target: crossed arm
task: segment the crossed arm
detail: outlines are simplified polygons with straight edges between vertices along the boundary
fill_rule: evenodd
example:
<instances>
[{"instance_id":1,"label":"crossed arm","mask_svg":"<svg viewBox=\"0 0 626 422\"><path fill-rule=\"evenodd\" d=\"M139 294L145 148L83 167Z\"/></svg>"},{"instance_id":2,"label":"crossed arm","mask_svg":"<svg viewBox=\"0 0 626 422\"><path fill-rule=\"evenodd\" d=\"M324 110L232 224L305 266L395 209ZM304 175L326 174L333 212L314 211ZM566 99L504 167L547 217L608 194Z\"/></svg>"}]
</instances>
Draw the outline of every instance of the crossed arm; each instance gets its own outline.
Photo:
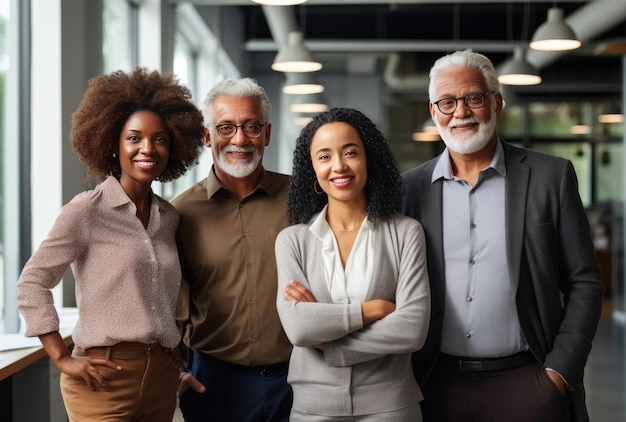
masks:
<instances>
[{"instance_id":1,"label":"crossed arm","mask_svg":"<svg viewBox=\"0 0 626 422\"><path fill-rule=\"evenodd\" d=\"M396 305L392 302L380 299L376 299L361 303L361 310L364 326L368 325L385 317L395 311ZM299 302L317 302L317 301L313 294L304 286L295 280L292 280L284 286L284 298L286 301Z\"/></svg>"}]
</instances>

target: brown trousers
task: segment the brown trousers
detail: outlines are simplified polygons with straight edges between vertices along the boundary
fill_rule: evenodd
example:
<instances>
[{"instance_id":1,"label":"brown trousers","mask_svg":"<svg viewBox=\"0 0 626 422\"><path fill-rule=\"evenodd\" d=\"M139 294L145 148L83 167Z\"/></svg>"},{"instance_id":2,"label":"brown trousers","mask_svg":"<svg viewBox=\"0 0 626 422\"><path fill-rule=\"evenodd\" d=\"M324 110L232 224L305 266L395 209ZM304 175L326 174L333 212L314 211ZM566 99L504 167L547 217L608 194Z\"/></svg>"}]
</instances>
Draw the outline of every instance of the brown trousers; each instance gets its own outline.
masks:
<instances>
[{"instance_id":1,"label":"brown trousers","mask_svg":"<svg viewBox=\"0 0 626 422\"><path fill-rule=\"evenodd\" d=\"M168 362L168 350L157 344L148 345L139 343L121 343L110 347L96 347L85 350L75 347L72 356L77 357L97 357L110 359L122 367L121 372L99 365L98 370L104 375L107 385L104 389L96 383L93 392L89 389L82 378L61 375L61 390L70 422L97 421L132 421L171 422L175 410L179 371Z\"/></svg>"}]
</instances>

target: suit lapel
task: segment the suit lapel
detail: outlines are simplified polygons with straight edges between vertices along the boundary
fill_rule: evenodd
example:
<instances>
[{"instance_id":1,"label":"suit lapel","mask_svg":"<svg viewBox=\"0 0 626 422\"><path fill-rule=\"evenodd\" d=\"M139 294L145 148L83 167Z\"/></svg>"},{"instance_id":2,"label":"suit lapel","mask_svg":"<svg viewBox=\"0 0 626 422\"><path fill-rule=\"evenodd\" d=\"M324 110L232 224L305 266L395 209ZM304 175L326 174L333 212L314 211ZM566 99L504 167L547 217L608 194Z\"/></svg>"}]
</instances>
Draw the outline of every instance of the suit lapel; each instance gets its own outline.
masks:
<instances>
[{"instance_id":1,"label":"suit lapel","mask_svg":"<svg viewBox=\"0 0 626 422\"><path fill-rule=\"evenodd\" d=\"M423 173L419 181L419 185L421 194L420 215L419 219L422 224L426 234L428 255L428 265L432 288L441 290L442 295L433 295L433 297L446 297L442 294L445 290L445 274L443 240L443 180L441 179L431 183L433 171L437 161L436 159L431 161L432 166ZM442 303L434 306L443 306Z\"/></svg>"},{"instance_id":2,"label":"suit lapel","mask_svg":"<svg viewBox=\"0 0 626 422\"><path fill-rule=\"evenodd\" d=\"M525 164L526 154L520 149L512 146L502 141L504 149L505 159L505 163L507 171L505 181L505 222L507 253L510 280L517 285L520 273L524 234L525 218L530 172L529 166Z\"/></svg>"}]
</instances>

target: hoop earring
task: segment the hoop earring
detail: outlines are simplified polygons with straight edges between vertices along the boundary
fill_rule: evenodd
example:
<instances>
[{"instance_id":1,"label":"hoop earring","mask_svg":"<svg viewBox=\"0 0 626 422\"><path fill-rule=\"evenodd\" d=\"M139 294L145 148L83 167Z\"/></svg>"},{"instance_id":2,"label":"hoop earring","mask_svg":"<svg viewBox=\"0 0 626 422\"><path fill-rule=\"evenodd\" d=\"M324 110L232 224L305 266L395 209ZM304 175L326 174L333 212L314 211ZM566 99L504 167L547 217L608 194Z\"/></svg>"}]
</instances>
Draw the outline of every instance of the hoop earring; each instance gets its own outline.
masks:
<instances>
[{"instance_id":1,"label":"hoop earring","mask_svg":"<svg viewBox=\"0 0 626 422\"><path fill-rule=\"evenodd\" d=\"M316 180L315 178L313 188L314 186L314 191L317 195L321 195L325 192L321 189L321 185L319 191L317 188L318 184L317 179Z\"/></svg>"}]
</instances>

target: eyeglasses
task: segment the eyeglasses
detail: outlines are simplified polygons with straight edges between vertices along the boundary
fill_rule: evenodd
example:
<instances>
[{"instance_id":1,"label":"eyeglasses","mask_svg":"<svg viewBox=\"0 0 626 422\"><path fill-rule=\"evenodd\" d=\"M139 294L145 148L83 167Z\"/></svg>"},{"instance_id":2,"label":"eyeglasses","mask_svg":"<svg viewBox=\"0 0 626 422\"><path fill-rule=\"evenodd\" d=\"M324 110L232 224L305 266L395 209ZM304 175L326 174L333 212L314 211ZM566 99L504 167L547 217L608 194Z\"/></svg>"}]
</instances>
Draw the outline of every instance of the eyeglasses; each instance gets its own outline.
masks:
<instances>
[{"instance_id":1,"label":"eyeglasses","mask_svg":"<svg viewBox=\"0 0 626 422\"><path fill-rule=\"evenodd\" d=\"M462 100L467 108L472 109L478 109L484 106L485 98L488 95L492 94L490 91L485 93L471 93L463 97L453 98L444 98L437 101L433 102L437 107L441 113L448 115L453 114L457 108L458 100Z\"/></svg>"},{"instance_id":2,"label":"eyeglasses","mask_svg":"<svg viewBox=\"0 0 626 422\"><path fill-rule=\"evenodd\" d=\"M262 128L266 125L262 124L248 123L247 124L241 125L226 124L214 125L220 137L224 139L230 139L235 136L239 128L242 128L245 137L252 139L260 138L262 132Z\"/></svg>"}]
</instances>

